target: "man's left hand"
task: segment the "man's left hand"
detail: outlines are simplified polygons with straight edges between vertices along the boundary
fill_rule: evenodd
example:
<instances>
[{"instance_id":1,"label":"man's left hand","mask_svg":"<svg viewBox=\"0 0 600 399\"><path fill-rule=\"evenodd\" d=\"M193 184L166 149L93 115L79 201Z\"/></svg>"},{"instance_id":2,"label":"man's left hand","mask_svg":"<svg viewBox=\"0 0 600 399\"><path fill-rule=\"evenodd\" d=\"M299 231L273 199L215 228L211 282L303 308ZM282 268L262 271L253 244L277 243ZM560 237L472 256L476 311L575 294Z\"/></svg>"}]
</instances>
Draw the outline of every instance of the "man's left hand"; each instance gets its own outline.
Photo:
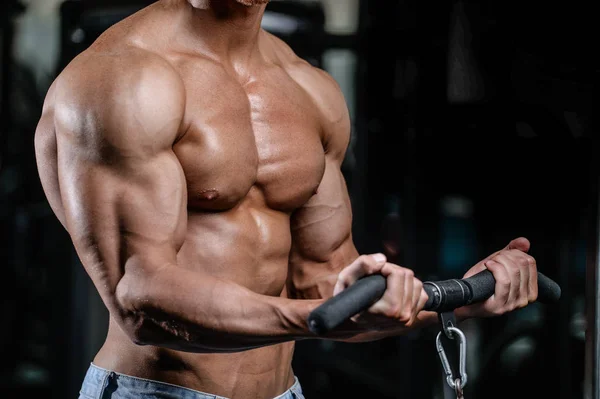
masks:
<instances>
[{"instance_id":1,"label":"man's left hand","mask_svg":"<svg viewBox=\"0 0 600 399\"><path fill-rule=\"evenodd\" d=\"M463 319L477 317L485 317L498 316L517 309L523 308L537 299L538 291L536 260L528 252L530 248L530 243L528 239L521 237L511 241L506 247L489 256L471 268L463 277L467 278L487 269L491 271L496 281L495 291L493 295L485 301L460 308L455 311L458 318Z\"/></svg>"}]
</instances>

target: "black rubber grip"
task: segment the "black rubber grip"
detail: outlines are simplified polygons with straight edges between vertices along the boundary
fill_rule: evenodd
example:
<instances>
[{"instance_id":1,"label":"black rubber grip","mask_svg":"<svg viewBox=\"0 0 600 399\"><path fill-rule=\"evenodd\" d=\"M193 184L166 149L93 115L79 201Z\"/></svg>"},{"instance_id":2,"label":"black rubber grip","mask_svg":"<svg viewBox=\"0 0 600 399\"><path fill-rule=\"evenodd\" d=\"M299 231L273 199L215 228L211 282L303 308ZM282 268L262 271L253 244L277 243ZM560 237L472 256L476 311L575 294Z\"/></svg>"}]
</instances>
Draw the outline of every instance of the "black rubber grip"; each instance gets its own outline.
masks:
<instances>
[{"instance_id":1,"label":"black rubber grip","mask_svg":"<svg viewBox=\"0 0 600 399\"><path fill-rule=\"evenodd\" d=\"M462 280L467 285L468 285L472 293L472 297L470 303L480 302L485 300L493 294L495 286L495 280L491 271L485 270L477 274ZM561 296L561 288L557 283L542 273L538 271L538 296L537 301L548 304L557 302Z\"/></svg>"},{"instance_id":2,"label":"black rubber grip","mask_svg":"<svg viewBox=\"0 0 600 399\"><path fill-rule=\"evenodd\" d=\"M384 276L380 275L373 275L361 279L339 294L331 298L310 313L308 319L309 327L312 332L320 335L332 330L351 317L367 309L378 300L382 297L386 289L386 280Z\"/></svg>"},{"instance_id":3,"label":"black rubber grip","mask_svg":"<svg viewBox=\"0 0 600 399\"><path fill-rule=\"evenodd\" d=\"M470 289L471 293L471 303L484 301L494 294L495 284L495 279L491 271L485 269L484 271L463 280Z\"/></svg>"},{"instance_id":4,"label":"black rubber grip","mask_svg":"<svg viewBox=\"0 0 600 399\"><path fill-rule=\"evenodd\" d=\"M559 285L554 281L538 271L538 300L543 303L553 303L558 302L561 296L561 289Z\"/></svg>"},{"instance_id":5,"label":"black rubber grip","mask_svg":"<svg viewBox=\"0 0 600 399\"><path fill-rule=\"evenodd\" d=\"M344 291L328 300L312 312L308 318L309 328L314 333L320 335L332 330L351 317L367 309L383 296L386 288L386 279L380 275L373 275L361 279ZM429 298L423 310L442 312L449 311L472 303L481 302L493 295L495 288L495 280L491 271L485 270L466 279L458 279L424 282L424 288ZM538 271L538 301L544 303L552 303L558 301L561 295L561 290L558 284Z\"/></svg>"}]
</instances>

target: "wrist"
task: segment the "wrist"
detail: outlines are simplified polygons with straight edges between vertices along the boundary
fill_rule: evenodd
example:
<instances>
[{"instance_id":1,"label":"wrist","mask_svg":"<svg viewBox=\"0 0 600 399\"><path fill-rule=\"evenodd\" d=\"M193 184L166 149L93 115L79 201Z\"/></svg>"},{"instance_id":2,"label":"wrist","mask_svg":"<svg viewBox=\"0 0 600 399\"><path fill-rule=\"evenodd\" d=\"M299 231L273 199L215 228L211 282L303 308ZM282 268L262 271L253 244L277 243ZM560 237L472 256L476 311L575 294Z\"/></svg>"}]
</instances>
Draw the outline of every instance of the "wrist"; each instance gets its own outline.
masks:
<instances>
[{"instance_id":1,"label":"wrist","mask_svg":"<svg viewBox=\"0 0 600 399\"><path fill-rule=\"evenodd\" d=\"M319 335L311 331L308 324L308 319L311 312L327 300L322 299L317 300L289 300L284 306L281 313L283 321L288 332L293 335L295 340L310 339L322 339L338 341L344 341L355 337L360 334L365 332L363 327L358 326L354 321L348 320L339 325L337 328L322 335Z\"/></svg>"},{"instance_id":2,"label":"wrist","mask_svg":"<svg viewBox=\"0 0 600 399\"><path fill-rule=\"evenodd\" d=\"M318 336L309 330L308 320L309 314L324 302L323 300L285 300L278 309L283 328L292 336L296 339L316 338Z\"/></svg>"}]
</instances>

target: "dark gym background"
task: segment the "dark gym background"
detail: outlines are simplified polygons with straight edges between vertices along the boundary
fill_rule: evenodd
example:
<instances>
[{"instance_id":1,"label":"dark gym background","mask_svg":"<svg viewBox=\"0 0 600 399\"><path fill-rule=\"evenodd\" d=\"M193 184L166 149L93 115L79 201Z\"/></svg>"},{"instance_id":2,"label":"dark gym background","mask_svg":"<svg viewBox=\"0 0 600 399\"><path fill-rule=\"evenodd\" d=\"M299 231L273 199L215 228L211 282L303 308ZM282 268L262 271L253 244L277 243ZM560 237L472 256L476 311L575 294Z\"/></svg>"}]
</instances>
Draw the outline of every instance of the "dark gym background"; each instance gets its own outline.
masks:
<instances>
[{"instance_id":1,"label":"dark gym background","mask_svg":"<svg viewBox=\"0 0 600 399\"><path fill-rule=\"evenodd\" d=\"M598 31L591 5L571 2L549 3L462 0L431 2L412 0L272 1L264 18L264 28L283 38L304 58L330 72L343 88L353 119L353 138L344 169L353 201L356 243L362 253L384 251L399 264L414 269L421 279L458 278L474 263L518 236L529 237L540 270L561 284L563 296L559 304L535 305L499 318L467 321L461 326L468 339L466 398L519 398L600 399L598 332L598 215L597 118L599 65L595 58ZM47 88L60 70L104 30L152 1L3 0L0 6L1 31L0 266L2 273L0 347L0 398L21 398L28 394L46 398L75 398L89 362L104 339L107 315L70 244L69 238L53 215L42 192L35 165L33 135ZM313 341L298 343L294 365L308 399L336 397L438 399L453 397L444 382L435 346L436 326L414 334L361 345Z\"/></svg>"}]
</instances>

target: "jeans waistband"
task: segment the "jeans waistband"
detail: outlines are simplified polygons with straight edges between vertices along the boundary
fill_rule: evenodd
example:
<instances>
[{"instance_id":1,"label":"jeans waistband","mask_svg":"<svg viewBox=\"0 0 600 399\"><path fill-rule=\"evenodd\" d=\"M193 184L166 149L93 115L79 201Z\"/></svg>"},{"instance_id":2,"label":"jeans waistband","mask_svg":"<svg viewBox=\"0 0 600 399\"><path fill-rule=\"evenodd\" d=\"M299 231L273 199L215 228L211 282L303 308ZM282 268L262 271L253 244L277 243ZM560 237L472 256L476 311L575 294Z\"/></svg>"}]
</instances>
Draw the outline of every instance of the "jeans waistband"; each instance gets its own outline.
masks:
<instances>
[{"instance_id":1,"label":"jeans waistband","mask_svg":"<svg viewBox=\"0 0 600 399\"><path fill-rule=\"evenodd\" d=\"M103 399L104 392L112 392L110 398L115 399L134 397L142 399L148 398L175 399L228 399L226 398L168 383L146 379L138 377L126 375L101 368L93 364L90 364L80 391L80 399ZM295 382L289 390L273 399L304 399L298 378L295 377Z\"/></svg>"}]
</instances>

